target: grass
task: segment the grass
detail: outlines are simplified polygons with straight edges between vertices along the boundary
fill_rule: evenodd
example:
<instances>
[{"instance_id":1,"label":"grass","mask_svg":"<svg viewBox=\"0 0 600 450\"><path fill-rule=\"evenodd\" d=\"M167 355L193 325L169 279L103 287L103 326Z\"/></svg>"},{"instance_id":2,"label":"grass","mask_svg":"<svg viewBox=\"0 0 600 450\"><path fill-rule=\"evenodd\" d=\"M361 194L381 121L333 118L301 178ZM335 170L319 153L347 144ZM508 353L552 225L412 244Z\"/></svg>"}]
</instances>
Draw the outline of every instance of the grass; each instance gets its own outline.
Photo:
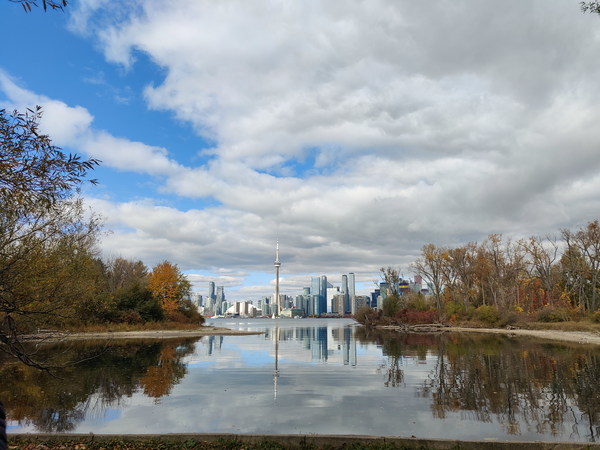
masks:
<instances>
[{"instance_id":1,"label":"grass","mask_svg":"<svg viewBox=\"0 0 600 450\"><path fill-rule=\"evenodd\" d=\"M24 439L9 437L8 450L142 450L158 449L163 450L287 450L287 447L271 441L265 441L258 443L252 443L234 440L222 441L216 443L198 442L192 439L184 442L177 442L166 440L149 440L125 441L116 439L91 442L82 439L69 441ZM339 446L328 445L320 447L313 445L302 445L299 449L306 450L411 450L423 449L423 446L408 446L391 444L369 445L354 444L350 445L343 444ZM427 449L433 450L436 448L427 446ZM461 449L458 445L455 449Z\"/></svg>"}]
</instances>

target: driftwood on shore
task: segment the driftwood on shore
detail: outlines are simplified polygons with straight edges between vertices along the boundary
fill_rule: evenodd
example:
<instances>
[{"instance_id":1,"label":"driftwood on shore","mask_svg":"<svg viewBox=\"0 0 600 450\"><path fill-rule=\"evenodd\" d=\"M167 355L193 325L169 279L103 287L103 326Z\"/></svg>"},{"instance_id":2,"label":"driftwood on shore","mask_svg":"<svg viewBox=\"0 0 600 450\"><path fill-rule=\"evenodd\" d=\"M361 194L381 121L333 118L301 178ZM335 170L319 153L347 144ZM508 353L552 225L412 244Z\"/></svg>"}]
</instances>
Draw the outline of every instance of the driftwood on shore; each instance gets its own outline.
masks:
<instances>
[{"instance_id":1,"label":"driftwood on shore","mask_svg":"<svg viewBox=\"0 0 600 450\"><path fill-rule=\"evenodd\" d=\"M423 332L427 333L452 331L452 329L449 325L441 323L437 323L433 324L421 324L411 325L407 324L395 325L389 325L377 326L376 328L396 331L403 332Z\"/></svg>"}]
</instances>

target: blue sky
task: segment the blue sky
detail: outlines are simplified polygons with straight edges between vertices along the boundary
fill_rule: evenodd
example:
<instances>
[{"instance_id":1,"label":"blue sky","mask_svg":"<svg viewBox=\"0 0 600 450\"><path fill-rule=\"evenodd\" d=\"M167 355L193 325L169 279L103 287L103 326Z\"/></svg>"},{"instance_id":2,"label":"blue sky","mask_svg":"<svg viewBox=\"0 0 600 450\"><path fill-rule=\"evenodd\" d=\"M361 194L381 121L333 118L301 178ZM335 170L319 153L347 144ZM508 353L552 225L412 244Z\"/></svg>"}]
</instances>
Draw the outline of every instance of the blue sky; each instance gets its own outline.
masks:
<instances>
[{"instance_id":1,"label":"blue sky","mask_svg":"<svg viewBox=\"0 0 600 450\"><path fill-rule=\"evenodd\" d=\"M101 185L84 189L85 202L106 218L106 228L114 231L101 242L103 253L139 258L150 266L166 258L178 264L203 293L211 279L226 287L229 299L256 299L273 293L273 265L275 237L280 237L283 293L298 294L312 275L326 274L335 285L344 273L356 272L359 293L369 293L380 266L399 265L405 274L424 244L453 245L482 240L491 232L517 238L581 226L599 216L600 163L597 118L600 112L600 17L581 14L577 1L507 1L500 9L495 1L438 1L422 5L411 1L339 2L199 2L146 0L103 2L96 0L73 0L63 12L45 12L39 8L26 15L19 4L0 2L0 32L6 44L0 55L0 108L23 110L39 103L45 111L42 127L63 149L104 161L94 175Z\"/></svg>"}]
</instances>

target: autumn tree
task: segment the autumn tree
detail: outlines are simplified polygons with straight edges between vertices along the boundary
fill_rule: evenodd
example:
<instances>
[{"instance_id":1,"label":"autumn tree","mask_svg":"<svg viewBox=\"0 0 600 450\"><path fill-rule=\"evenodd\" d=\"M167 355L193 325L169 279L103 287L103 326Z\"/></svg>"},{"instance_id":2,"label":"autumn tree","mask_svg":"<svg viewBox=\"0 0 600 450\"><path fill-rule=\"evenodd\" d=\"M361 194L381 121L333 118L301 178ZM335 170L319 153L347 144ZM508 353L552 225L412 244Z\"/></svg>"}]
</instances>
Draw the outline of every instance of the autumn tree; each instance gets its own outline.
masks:
<instances>
[{"instance_id":1,"label":"autumn tree","mask_svg":"<svg viewBox=\"0 0 600 450\"><path fill-rule=\"evenodd\" d=\"M595 311L597 306L598 284L600 281L600 225L597 219L595 221L588 223L587 227L583 228L576 232L573 232L567 229L562 229L561 233L566 245L566 254L569 259L573 258L573 262L569 262L569 266L578 271L577 275L582 285L581 293L585 295L586 290L585 287L588 286L589 296L581 297L588 311ZM581 258L578 262L577 257Z\"/></svg>"},{"instance_id":2,"label":"autumn tree","mask_svg":"<svg viewBox=\"0 0 600 450\"><path fill-rule=\"evenodd\" d=\"M529 272L531 276L539 277L541 283L548 297L548 301L551 306L555 304L556 292L560 276L557 263L560 255L559 246L556 236L548 234L545 238L539 237L532 237L522 243L528 257Z\"/></svg>"},{"instance_id":3,"label":"autumn tree","mask_svg":"<svg viewBox=\"0 0 600 450\"><path fill-rule=\"evenodd\" d=\"M436 306L439 310L442 306L441 295L443 287L442 270L442 250L431 244L423 245L421 257L419 258L409 265L409 269L414 273L423 277L430 287L433 292L432 293L435 299Z\"/></svg>"},{"instance_id":4,"label":"autumn tree","mask_svg":"<svg viewBox=\"0 0 600 450\"><path fill-rule=\"evenodd\" d=\"M149 287L155 297L159 299L162 307L167 314L171 314L177 310L184 295L190 294L191 285L184 274L180 270L177 265L168 261L164 261L154 266L148 277Z\"/></svg>"},{"instance_id":5,"label":"autumn tree","mask_svg":"<svg viewBox=\"0 0 600 450\"><path fill-rule=\"evenodd\" d=\"M390 266L386 268L380 268L380 274L381 280L385 283L387 291L381 295L384 297L383 304L383 312L385 316L392 317L403 308L403 303L400 297L399 288L401 277L400 269Z\"/></svg>"},{"instance_id":6,"label":"autumn tree","mask_svg":"<svg viewBox=\"0 0 600 450\"><path fill-rule=\"evenodd\" d=\"M94 257L102 223L98 217L86 218L82 199L63 200L49 208L41 205L28 208L27 213L13 215L11 211L0 209L0 350L15 356L25 363L36 366L37 364L22 342L22 333L29 333L41 328L61 329L74 319L77 305L85 300L93 291Z\"/></svg>"}]
</instances>

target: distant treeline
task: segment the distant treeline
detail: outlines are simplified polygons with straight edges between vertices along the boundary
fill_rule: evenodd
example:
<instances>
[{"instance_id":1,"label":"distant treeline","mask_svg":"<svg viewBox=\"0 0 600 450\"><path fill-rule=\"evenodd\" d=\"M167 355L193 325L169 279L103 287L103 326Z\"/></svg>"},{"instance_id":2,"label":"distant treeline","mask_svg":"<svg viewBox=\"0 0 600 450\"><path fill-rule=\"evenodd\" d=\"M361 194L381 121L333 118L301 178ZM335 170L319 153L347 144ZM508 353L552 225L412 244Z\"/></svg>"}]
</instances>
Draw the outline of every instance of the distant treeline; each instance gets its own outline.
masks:
<instances>
[{"instance_id":1,"label":"distant treeline","mask_svg":"<svg viewBox=\"0 0 600 450\"><path fill-rule=\"evenodd\" d=\"M558 234L552 234L514 241L497 234L490 235L480 244L473 242L457 247L436 247L433 243L423 246L421 256L409 265L411 272L422 276L427 283L438 309L448 302L463 303L465 307L491 305L502 311L512 307L532 312L546 305L579 309L582 314L599 310L598 291L600 280L600 226L597 220L576 232L562 228Z\"/></svg>"}]
</instances>

